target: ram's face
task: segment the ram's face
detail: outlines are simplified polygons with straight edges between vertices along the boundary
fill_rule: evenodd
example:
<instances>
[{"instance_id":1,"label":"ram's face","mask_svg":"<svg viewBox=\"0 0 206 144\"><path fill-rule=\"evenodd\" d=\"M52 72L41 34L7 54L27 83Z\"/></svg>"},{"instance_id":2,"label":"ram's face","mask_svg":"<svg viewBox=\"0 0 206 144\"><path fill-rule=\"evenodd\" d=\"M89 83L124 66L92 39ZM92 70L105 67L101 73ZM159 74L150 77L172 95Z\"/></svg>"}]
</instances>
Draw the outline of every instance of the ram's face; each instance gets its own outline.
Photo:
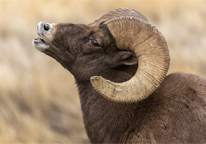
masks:
<instances>
[{"instance_id":1,"label":"ram's face","mask_svg":"<svg viewBox=\"0 0 206 144\"><path fill-rule=\"evenodd\" d=\"M104 61L109 61L106 59L110 57L117 50L117 48L108 32L105 27L100 25L94 26L85 25L81 24L73 24L69 23L63 24L64 23L56 24L47 24L49 23L43 24L41 21L37 26L37 33L40 37L33 40L34 46L40 51L54 58L59 62L66 68L75 76L81 79L88 79L92 76L97 75L106 67Z\"/></svg>"}]
</instances>

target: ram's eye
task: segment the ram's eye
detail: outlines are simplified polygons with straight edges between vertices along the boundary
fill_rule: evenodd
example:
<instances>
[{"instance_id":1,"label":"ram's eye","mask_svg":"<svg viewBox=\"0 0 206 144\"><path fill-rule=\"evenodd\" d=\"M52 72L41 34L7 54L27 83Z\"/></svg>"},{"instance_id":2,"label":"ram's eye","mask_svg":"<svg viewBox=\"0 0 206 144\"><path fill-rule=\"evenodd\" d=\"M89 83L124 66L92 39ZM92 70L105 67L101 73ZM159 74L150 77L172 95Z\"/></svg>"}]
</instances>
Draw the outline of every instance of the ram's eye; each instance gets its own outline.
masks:
<instances>
[{"instance_id":1,"label":"ram's eye","mask_svg":"<svg viewBox=\"0 0 206 144\"><path fill-rule=\"evenodd\" d=\"M92 45L96 47L100 47L99 43L95 40L94 39L90 39Z\"/></svg>"}]
</instances>

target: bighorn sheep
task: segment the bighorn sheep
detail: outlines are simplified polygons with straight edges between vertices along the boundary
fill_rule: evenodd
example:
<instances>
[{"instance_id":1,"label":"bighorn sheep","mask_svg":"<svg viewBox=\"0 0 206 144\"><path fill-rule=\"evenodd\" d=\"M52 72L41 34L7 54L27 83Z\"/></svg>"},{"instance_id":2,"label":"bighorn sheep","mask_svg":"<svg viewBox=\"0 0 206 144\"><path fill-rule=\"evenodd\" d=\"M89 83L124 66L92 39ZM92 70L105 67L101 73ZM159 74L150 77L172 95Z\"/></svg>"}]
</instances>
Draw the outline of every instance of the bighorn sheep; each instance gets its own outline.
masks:
<instances>
[{"instance_id":1,"label":"bighorn sheep","mask_svg":"<svg viewBox=\"0 0 206 144\"><path fill-rule=\"evenodd\" d=\"M200 143L206 142L206 80L194 75L180 73L176 73L166 76L169 66L170 59L166 41L162 34L152 25L148 21L142 14L132 9L121 8L112 11L106 14L99 19L87 25L83 24L60 23L58 24L44 24L40 22L37 27L37 33L41 38L34 39L33 43L36 48L42 52L56 59L60 64L71 72L74 76L77 84L86 131L89 138L92 143Z\"/></svg>"}]
</instances>

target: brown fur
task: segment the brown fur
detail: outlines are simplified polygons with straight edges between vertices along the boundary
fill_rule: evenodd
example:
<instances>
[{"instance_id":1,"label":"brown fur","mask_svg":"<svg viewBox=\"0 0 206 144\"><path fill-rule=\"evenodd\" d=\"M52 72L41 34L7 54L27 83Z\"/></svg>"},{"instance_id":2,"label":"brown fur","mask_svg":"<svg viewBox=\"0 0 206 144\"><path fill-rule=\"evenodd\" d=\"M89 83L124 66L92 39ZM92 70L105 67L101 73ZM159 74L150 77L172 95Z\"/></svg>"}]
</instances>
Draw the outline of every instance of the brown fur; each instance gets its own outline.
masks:
<instances>
[{"instance_id":1,"label":"brown fur","mask_svg":"<svg viewBox=\"0 0 206 144\"><path fill-rule=\"evenodd\" d=\"M89 77L98 75L115 82L122 82L130 79L135 73L138 66L135 55L131 52L119 50L116 45L115 40L103 25L92 26L80 24L76 25L72 24L58 24L55 35L53 33L53 41L50 42L50 48L44 52L54 58L59 62L73 74L75 78L79 93L83 115L85 127L89 138L92 143L176 143L200 143L206 142L206 80L193 75L178 73L168 75L159 88L146 99L140 102L130 104L116 103L108 100L104 98L95 91L91 85ZM98 41L100 48L92 45L90 38Z\"/></svg>"}]
</instances>

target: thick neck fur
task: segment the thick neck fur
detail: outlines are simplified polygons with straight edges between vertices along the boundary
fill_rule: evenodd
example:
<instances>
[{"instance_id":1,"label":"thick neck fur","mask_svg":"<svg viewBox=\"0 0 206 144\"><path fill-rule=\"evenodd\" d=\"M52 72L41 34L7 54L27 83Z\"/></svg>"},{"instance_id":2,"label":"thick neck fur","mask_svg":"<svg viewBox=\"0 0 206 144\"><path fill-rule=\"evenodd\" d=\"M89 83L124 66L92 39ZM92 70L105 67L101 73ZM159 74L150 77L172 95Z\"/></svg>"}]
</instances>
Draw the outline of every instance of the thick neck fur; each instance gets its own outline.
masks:
<instances>
[{"instance_id":1,"label":"thick neck fur","mask_svg":"<svg viewBox=\"0 0 206 144\"><path fill-rule=\"evenodd\" d=\"M206 80L202 79L197 76L179 73L168 75L159 88L145 100L131 104L115 103L104 98L94 90L89 80L79 83L77 82L83 115L85 127L89 138L92 143L202 143L206 141L206 124L205 120L206 116L206 107L205 100L206 90L205 92L206 84ZM125 68L101 71L100 75L107 79L116 82L121 82L130 79L134 74L136 69Z\"/></svg>"},{"instance_id":2,"label":"thick neck fur","mask_svg":"<svg viewBox=\"0 0 206 144\"><path fill-rule=\"evenodd\" d=\"M95 91L92 86L89 80L78 84L77 82L81 104L83 115L84 122L87 133L89 138L92 143L114 142L116 143L121 141L116 141L118 140L123 136L123 132L125 132L128 127L133 124L134 120L135 121L137 122L136 117L138 116L133 114L136 110L137 112L138 104L128 104L116 103L108 100L104 98ZM115 82L120 82L125 81L131 78L134 74L136 70L137 69L133 67L132 69L128 68L123 69L125 68L122 67L120 72L120 68L116 69L102 71L100 74L103 77Z\"/></svg>"}]
</instances>

